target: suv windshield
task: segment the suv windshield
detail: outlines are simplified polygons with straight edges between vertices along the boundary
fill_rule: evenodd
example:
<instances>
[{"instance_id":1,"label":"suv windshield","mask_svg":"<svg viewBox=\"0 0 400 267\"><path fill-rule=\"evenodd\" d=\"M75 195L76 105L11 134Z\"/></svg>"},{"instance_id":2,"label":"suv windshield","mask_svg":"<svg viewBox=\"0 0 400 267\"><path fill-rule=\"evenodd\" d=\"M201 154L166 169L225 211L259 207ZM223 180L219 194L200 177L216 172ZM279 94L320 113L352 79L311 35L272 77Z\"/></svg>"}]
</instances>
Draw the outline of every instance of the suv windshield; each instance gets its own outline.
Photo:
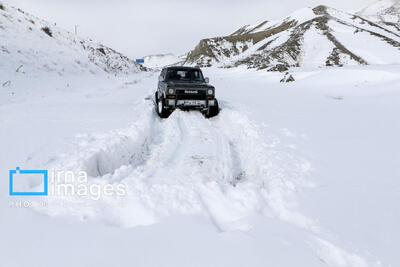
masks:
<instances>
[{"instance_id":1,"label":"suv windshield","mask_svg":"<svg viewBox=\"0 0 400 267\"><path fill-rule=\"evenodd\" d=\"M200 70L192 69L169 69L166 76L167 80L173 80L192 81L204 81L204 79L201 71Z\"/></svg>"}]
</instances>

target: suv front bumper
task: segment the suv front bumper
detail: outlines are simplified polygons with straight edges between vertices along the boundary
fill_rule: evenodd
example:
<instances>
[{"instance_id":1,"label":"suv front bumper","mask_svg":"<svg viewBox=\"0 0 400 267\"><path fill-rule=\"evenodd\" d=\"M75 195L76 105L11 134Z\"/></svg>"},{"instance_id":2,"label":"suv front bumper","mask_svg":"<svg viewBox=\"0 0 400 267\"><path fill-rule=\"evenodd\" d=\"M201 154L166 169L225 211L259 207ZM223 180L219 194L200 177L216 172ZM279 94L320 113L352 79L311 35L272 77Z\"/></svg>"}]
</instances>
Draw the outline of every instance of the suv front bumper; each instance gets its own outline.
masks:
<instances>
[{"instance_id":1,"label":"suv front bumper","mask_svg":"<svg viewBox=\"0 0 400 267\"><path fill-rule=\"evenodd\" d=\"M215 100L183 100L167 99L167 106L172 109L178 108L195 109L206 109L210 106L214 106L215 104Z\"/></svg>"}]
</instances>

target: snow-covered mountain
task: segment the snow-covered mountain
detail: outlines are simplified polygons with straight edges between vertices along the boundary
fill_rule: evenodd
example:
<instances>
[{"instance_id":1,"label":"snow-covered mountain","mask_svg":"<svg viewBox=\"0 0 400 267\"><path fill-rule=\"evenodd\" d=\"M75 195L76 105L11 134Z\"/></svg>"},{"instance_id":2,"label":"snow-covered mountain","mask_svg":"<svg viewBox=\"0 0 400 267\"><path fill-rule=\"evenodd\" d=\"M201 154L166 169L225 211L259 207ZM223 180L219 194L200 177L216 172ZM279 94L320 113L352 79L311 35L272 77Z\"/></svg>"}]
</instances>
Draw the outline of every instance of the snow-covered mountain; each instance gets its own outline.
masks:
<instances>
[{"instance_id":1,"label":"snow-covered mountain","mask_svg":"<svg viewBox=\"0 0 400 267\"><path fill-rule=\"evenodd\" d=\"M61 75L68 73L94 73L103 72L115 74L138 72L145 69L127 57L112 49L89 39L81 38L48 22L44 21L17 8L11 6L4 3L0 3L0 68L3 73L6 71L34 74L42 71L59 73Z\"/></svg>"},{"instance_id":2,"label":"snow-covered mountain","mask_svg":"<svg viewBox=\"0 0 400 267\"><path fill-rule=\"evenodd\" d=\"M186 58L186 54L182 56L178 56L171 53L167 53L167 54L148 55L143 58L144 60L143 66L153 69L159 69L165 66L181 64L185 59Z\"/></svg>"},{"instance_id":3,"label":"snow-covered mountain","mask_svg":"<svg viewBox=\"0 0 400 267\"><path fill-rule=\"evenodd\" d=\"M265 21L257 25L246 25L228 36L204 39L188 54L184 64L202 66L235 67L243 65L249 68L276 70L285 70L290 67L309 67L355 65L380 64L387 64L400 63L400 35L381 26L356 15L349 14L326 6L320 6L313 8L305 8L297 11L284 19L275 21Z\"/></svg>"},{"instance_id":4,"label":"snow-covered mountain","mask_svg":"<svg viewBox=\"0 0 400 267\"><path fill-rule=\"evenodd\" d=\"M398 31L400 35L400 0L380 0L360 10L356 15L362 16L374 22L387 27L394 31Z\"/></svg>"}]
</instances>

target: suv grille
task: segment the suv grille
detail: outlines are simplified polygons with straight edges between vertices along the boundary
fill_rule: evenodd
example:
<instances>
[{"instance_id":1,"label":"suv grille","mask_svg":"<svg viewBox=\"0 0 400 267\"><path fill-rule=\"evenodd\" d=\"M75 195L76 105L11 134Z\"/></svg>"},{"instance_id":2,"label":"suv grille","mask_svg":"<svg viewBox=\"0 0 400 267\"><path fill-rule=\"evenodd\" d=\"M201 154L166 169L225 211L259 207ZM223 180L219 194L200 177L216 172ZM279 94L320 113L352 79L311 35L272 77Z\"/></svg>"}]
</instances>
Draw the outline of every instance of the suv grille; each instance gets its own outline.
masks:
<instances>
[{"instance_id":1,"label":"suv grille","mask_svg":"<svg viewBox=\"0 0 400 267\"><path fill-rule=\"evenodd\" d=\"M182 89L176 90L176 99L179 100L205 100L206 98L206 92L205 90L191 89L187 88L189 89ZM197 94L196 92L197 90Z\"/></svg>"}]
</instances>

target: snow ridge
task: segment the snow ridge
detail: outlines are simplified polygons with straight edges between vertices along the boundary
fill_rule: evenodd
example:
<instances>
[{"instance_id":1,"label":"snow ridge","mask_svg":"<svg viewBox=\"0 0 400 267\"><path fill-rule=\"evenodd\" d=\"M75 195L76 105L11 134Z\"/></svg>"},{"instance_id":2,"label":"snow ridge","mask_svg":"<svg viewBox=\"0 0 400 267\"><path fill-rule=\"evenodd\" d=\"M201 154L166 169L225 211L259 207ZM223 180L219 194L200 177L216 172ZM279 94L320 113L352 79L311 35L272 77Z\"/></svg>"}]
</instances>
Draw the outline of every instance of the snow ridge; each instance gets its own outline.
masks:
<instances>
[{"instance_id":1,"label":"snow ridge","mask_svg":"<svg viewBox=\"0 0 400 267\"><path fill-rule=\"evenodd\" d=\"M380 0L360 10L357 14L358 15L363 17L374 22L400 34L400 1L396 0Z\"/></svg>"}]
</instances>

